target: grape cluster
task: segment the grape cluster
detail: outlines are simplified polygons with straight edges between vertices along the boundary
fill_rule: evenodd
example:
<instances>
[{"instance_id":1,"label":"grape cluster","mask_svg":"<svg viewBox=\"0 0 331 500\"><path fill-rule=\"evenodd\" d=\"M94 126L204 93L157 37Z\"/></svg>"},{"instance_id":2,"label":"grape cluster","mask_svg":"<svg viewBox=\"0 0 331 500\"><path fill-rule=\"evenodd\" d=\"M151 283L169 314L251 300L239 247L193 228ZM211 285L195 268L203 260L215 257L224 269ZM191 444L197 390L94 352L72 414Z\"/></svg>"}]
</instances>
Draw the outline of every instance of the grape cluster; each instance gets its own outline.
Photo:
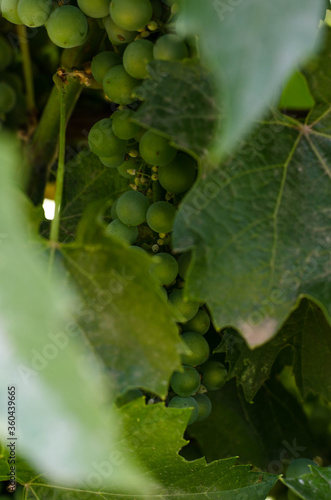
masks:
<instances>
[{"instance_id":1,"label":"grape cluster","mask_svg":"<svg viewBox=\"0 0 331 500\"><path fill-rule=\"evenodd\" d=\"M92 59L90 72L95 82L103 91L105 99L112 102L112 113L95 123L88 134L88 141L91 152L99 157L101 163L107 168L113 169L130 180L131 189L120 196L111 206L111 220L105 232L129 246L135 251L151 255L149 272L153 280L159 285L162 295L176 311L182 340L187 349L182 356L182 370L174 373L171 380L167 402L169 407L193 409L189 423L207 418L211 411L211 403L205 392L219 389L225 383L227 372L223 364L214 359L209 359L210 347L204 336L210 328L210 319L206 308L197 302L185 299L183 289L191 257L189 252L176 257L172 254L171 235L177 210L183 196L193 185L197 176L197 165L192 157L176 148L168 138L155 131L142 128L134 118L141 101L145 82L149 79L148 66L153 60L180 61L190 57L190 49L184 40L174 32L172 21L177 11L176 0L77 0L72 6L65 2L53 2L49 0L1 0L2 15L11 22L34 28L44 25L51 41L60 48L70 48L82 45L86 42L91 23L96 22L104 29L108 42ZM118 403L122 404L142 394L140 390L134 390Z\"/></svg>"}]
</instances>

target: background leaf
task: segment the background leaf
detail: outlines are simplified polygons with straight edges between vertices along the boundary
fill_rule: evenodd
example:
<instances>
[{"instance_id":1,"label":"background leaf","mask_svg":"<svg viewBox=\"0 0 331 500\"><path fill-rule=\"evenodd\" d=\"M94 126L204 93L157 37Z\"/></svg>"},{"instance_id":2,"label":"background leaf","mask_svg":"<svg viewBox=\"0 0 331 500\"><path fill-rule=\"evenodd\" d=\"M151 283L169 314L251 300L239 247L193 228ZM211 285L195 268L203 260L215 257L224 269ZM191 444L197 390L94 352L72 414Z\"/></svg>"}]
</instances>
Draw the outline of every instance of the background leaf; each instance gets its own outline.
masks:
<instances>
[{"instance_id":1,"label":"background leaf","mask_svg":"<svg viewBox=\"0 0 331 500\"><path fill-rule=\"evenodd\" d=\"M196 440L199 447L208 462L238 454L240 463L253 463L263 470L277 474L283 473L285 464L299 455L313 456L314 447L312 438L306 418L301 407L292 395L286 391L280 383L274 380L263 386L256 396L253 404L247 403L240 389L236 388L234 381L229 382L220 390L207 392L212 404L212 412L206 421L188 426L188 435Z\"/></svg>"},{"instance_id":2,"label":"background leaf","mask_svg":"<svg viewBox=\"0 0 331 500\"><path fill-rule=\"evenodd\" d=\"M304 398L311 392L320 395L327 400L331 400L331 368L330 364L331 350L331 328L323 313L317 305L303 298L298 308L290 316L276 337L264 345L251 351L239 334L232 330L225 332L220 345L214 352L226 352L230 367L228 377L236 377L242 386L246 397L248 401L252 400L264 381L269 377L272 366L279 352L289 345L295 349L294 362L294 373L297 385Z\"/></svg>"},{"instance_id":3,"label":"background leaf","mask_svg":"<svg viewBox=\"0 0 331 500\"><path fill-rule=\"evenodd\" d=\"M231 325L241 331L249 344L254 346L265 342L273 336L296 305L299 298L304 295L312 297L322 305L324 311L331 313L330 296L331 290L330 247L331 181L330 162L331 138L327 129L323 129L318 121L311 124L308 117L306 124L276 115L255 131L248 142L244 144L238 154L218 171L210 172L205 178L198 181L183 202L176 220L173 234L174 246L179 252L194 247L194 255L187 281L187 292L190 297L207 301L217 328ZM328 120L330 115L323 115L323 120Z\"/></svg>"},{"instance_id":4,"label":"background leaf","mask_svg":"<svg viewBox=\"0 0 331 500\"><path fill-rule=\"evenodd\" d=\"M50 282L45 255L45 249L38 239L33 239L28 224L21 210L26 208L27 201L22 205L22 193L18 191L13 178L22 162L19 152L19 143L3 133L0 137L0 273L1 277L0 286L0 434L6 440L8 430L7 399L7 387L16 386L16 413L19 450L35 467L47 472L49 477L59 479L64 483L79 484L93 469L93 463L106 459L118 435L118 422L107 401L110 396L102 372L102 368L94 356L88 356L81 337L81 332L70 313L77 305L73 292L61 286L59 269ZM125 491L126 487L134 484L141 491L142 486L128 456L124 458L116 474L102 479L105 484L111 482Z\"/></svg>"},{"instance_id":5,"label":"background leaf","mask_svg":"<svg viewBox=\"0 0 331 500\"><path fill-rule=\"evenodd\" d=\"M331 472L330 468L315 467L311 466L311 474L307 474L295 479L283 478L282 481L285 484L301 498L305 500L314 500L317 498L320 500L329 500L331 493Z\"/></svg>"},{"instance_id":6,"label":"background leaf","mask_svg":"<svg viewBox=\"0 0 331 500\"><path fill-rule=\"evenodd\" d=\"M97 245L81 243L62 247L62 254L67 268L82 297L77 320L88 339L91 346L103 360L117 391L124 392L130 387L139 387L163 397L167 394L169 380L172 372L181 366L179 353L181 344L174 316L157 285L151 278L148 270L149 258L142 256L115 239L104 237Z\"/></svg>"},{"instance_id":7,"label":"background leaf","mask_svg":"<svg viewBox=\"0 0 331 500\"><path fill-rule=\"evenodd\" d=\"M61 216L61 240L67 242L71 241L75 239L77 226L88 204L96 200L114 200L127 189L129 180L119 175L117 169L107 168L102 164L97 156L88 151L83 151L73 158L66 166L66 171L64 181L64 189Z\"/></svg>"},{"instance_id":8,"label":"background leaf","mask_svg":"<svg viewBox=\"0 0 331 500\"><path fill-rule=\"evenodd\" d=\"M319 20L325 17L325 2L321 0L313 2L309 0L280 0L276 2L272 0L249 0L233 3L220 1L202 2L198 0L182 0L182 8L176 28L183 34L198 35L202 58L214 76L219 90L219 99L223 112L221 136L215 141L214 155L216 159L233 149L247 132L254 121L260 117L272 100L280 91L280 85L292 72L295 66L310 54L316 37Z\"/></svg>"},{"instance_id":9,"label":"background leaf","mask_svg":"<svg viewBox=\"0 0 331 500\"><path fill-rule=\"evenodd\" d=\"M251 472L249 466L235 466L235 458L220 461L207 465L204 459L188 462L178 455L179 448L186 444L182 436L188 420L190 411L186 410L168 409L163 404L145 405L142 397L120 409L124 426L124 433L121 440L121 449L125 453L129 451L145 470L143 477L149 492L148 496L141 496L147 499L167 498L171 500L176 500L186 496L193 500L199 500L202 496L207 499L222 500L263 500L277 480L277 476L258 472ZM65 492L60 486L44 483L42 478L31 478L27 486L30 495L34 494L41 500L52 498L59 500L70 498L76 498L83 499L94 498L93 492L68 488ZM107 489L94 494L105 498L114 498L114 490ZM133 489L132 494L119 496L125 500L131 500L135 497ZM157 485L153 479L157 479Z\"/></svg>"}]
</instances>

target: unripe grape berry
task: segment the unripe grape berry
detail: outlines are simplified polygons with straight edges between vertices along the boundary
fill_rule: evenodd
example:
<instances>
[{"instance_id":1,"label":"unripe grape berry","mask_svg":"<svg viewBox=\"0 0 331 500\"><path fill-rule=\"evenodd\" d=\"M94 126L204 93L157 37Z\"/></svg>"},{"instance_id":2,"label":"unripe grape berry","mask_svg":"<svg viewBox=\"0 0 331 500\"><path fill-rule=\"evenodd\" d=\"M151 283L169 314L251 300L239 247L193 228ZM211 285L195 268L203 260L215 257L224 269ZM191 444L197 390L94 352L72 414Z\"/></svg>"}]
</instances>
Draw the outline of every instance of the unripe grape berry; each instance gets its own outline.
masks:
<instances>
[{"instance_id":1,"label":"unripe grape berry","mask_svg":"<svg viewBox=\"0 0 331 500\"><path fill-rule=\"evenodd\" d=\"M217 390L221 388L225 383L227 379L227 371L224 365L218 361L213 360L209 360L200 367L200 371L202 374L202 384L209 390Z\"/></svg>"},{"instance_id":2,"label":"unripe grape berry","mask_svg":"<svg viewBox=\"0 0 331 500\"><path fill-rule=\"evenodd\" d=\"M308 466L317 466L317 464L311 460L307 458L300 458L292 460L287 469L285 474L286 478L297 478L305 474L307 474L311 473L310 467Z\"/></svg>"},{"instance_id":3,"label":"unripe grape berry","mask_svg":"<svg viewBox=\"0 0 331 500\"><path fill-rule=\"evenodd\" d=\"M107 234L114 237L119 239L123 242L132 245L137 240L138 234L138 230L136 226L132 226L130 227L122 223L119 219L115 219L107 226L106 231Z\"/></svg>"},{"instance_id":4,"label":"unripe grape berry","mask_svg":"<svg viewBox=\"0 0 331 500\"><path fill-rule=\"evenodd\" d=\"M190 397L186 397L174 396L169 402L168 407L173 408L183 409L184 408L192 408L192 411L188 424L189 425L196 421L199 411L199 406L197 402L193 397L189 396Z\"/></svg>"},{"instance_id":5,"label":"unripe grape berry","mask_svg":"<svg viewBox=\"0 0 331 500\"><path fill-rule=\"evenodd\" d=\"M2 16L6 19L11 23L16 24L18 25L23 24L18 14L18 1L20 0L2 0L1 3L1 10Z\"/></svg>"},{"instance_id":6,"label":"unripe grape berry","mask_svg":"<svg viewBox=\"0 0 331 500\"><path fill-rule=\"evenodd\" d=\"M196 168L194 160L189 156L185 154L178 154L174 159L165 165L159 167L158 176L159 174L159 181L162 187L168 191L175 194L183 193L191 187L196 177Z\"/></svg>"},{"instance_id":7,"label":"unripe grape berry","mask_svg":"<svg viewBox=\"0 0 331 500\"><path fill-rule=\"evenodd\" d=\"M135 78L139 79L143 79L148 77L147 66L149 62L153 60L153 43L150 41L141 39L133 42L128 45L125 50L123 54L123 65L128 74Z\"/></svg>"},{"instance_id":8,"label":"unripe grape berry","mask_svg":"<svg viewBox=\"0 0 331 500\"><path fill-rule=\"evenodd\" d=\"M126 30L131 31L136 31L143 28L151 20L153 11L152 10L152 6L150 0L112 0L110 7L110 13L113 20L117 25Z\"/></svg>"},{"instance_id":9,"label":"unripe grape berry","mask_svg":"<svg viewBox=\"0 0 331 500\"><path fill-rule=\"evenodd\" d=\"M175 158L178 151L169 144L169 140L149 130L142 137L140 141L139 148L141 156L146 162L152 165L160 166L165 165Z\"/></svg>"},{"instance_id":10,"label":"unripe grape berry","mask_svg":"<svg viewBox=\"0 0 331 500\"><path fill-rule=\"evenodd\" d=\"M146 213L149 206L149 201L147 197L143 194L138 191L127 191L126 193L122 194L118 200L116 207L117 214L120 221L129 226L137 226L143 223L146 219Z\"/></svg>"},{"instance_id":11,"label":"unripe grape berry","mask_svg":"<svg viewBox=\"0 0 331 500\"><path fill-rule=\"evenodd\" d=\"M175 258L171 254L167 253L160 253L152 257L152 263L149 270L152 276L161 284L166 286L173 282L176 277L178 273L178 264Z\"/></svg>"},{"instance_id":12,"label":"unripe grape berry","mask_svg":"<svg viewBox=\"0 0 331 500\"><path fill-rule=\"evenodd\" d=\"M173 222L176 214L176 210L174 206L169 203L162 201L158 201L150 206L147 212L147 216L146 217L148 226L154 231L158 233L162 232L167 233L171 232L173 227Z\"/></svg>"},{"instance_id":13,"label":"unripe grape berry","mask_svg":"<svg viewBox=\"0 0 331 500\"><path fill-rule=\"evenodd\" d=\"M204 335L209 330L210 326L210 318L208 314L205 310L201 309L199 309L196 315L190 320L182 325L184 331L192 331L197 333L201 335Z\"/></svg>"},{"instance_id":14,"label":"unripe grape berry","mask_svg":"<svg viewBox=\"0 0 331 500\"><path fill-rule=\"evenodd\" d=\"M86 40L88 32L88 25L86 17L81 10L74 6L69 5L65 5L54 10L50 15L46 24L47 33L52 42L56 45L62 48L70 48L82 45Z\"/></svg>"},{"instance_id":15,"label":"unripe grape berry","mask_svg":"<svg viewBox=\"0 0 331 500\"><path fill-rule=\"evenodd\" d=\"M183 397L187 397L192 395L197 392L200 386L200 378L199 374L196 369L190 366L183 365L183 372L175 372L172 377L170 383L173 390L176 394Z\"/></svg>"},{"instance_id":16,"label":"unripe grape berry","mask_svg":"<svg viewBox=\"0 0 331 500\"><path fill-rule=\"evenodd\" d=\"M197 401L199 408L198 416L195 422L199 422L205 420L210 414L212 410L212 404L209 398L205 394L201 394L199 393L192 397Z\"/></svg>"},{"instance_id":17,"label":"unripe grape berry","mask_svg":"<svg viewBox=\"0 0 331 500\"><path fill-rule=\"evenodd\" d=\"M106 72L103 82L103 87L104 91L109 99L118 104L127 105L133 102L135 99L132 97L133 89L139 85L139 81L132 77L127 73L122 65L117 65Z\"/></svg>"},{"instance_id":18,"label":"unripe grape berry","mask_svg":"<svg viewBox=\"0 0 331 500\"><path fill-rule=\"evenodd\" d=\"M14 90L10 85L5 82L0 82L0 114L5 114L10 112L14 107L16 103L17 99L16 94Z\"/></svg>"},{"instance_id":19,"label":"unripe grape berry","mask_svg":"<svg viewBox=\"0 0 331 500\"><path fill-rule=\"evenodd\" d=\"M78 6L84 14L90 17L95 18L101 18L105 17L109 15L110 0L77 0Z\"/></svg>"},{"instance_id":20,"label":"unripe grape berry","mask_svg":"<svg viewBox=\"0 0 331 500\"><path fill-rule=\"evenodd\" d=\"M110 118L105 118L95 123L90 130L88 137L88 143L90 148L93 153L101 157L106 158L112 157L124 152L127 142L116 137L112 129L112 122Z\"/></svg>"},{"instance_id":21,"label":"unripe grape berry","mask_svg":"<svg viewBox=\"0 0 331 500\"><path fill-rule=\"evenodd\" d=\"M136 32L128 31L121 28L115 24L110 16L103 19L103 24L107 33L108 37L110 41L113 45L119 45L128 43L132 42L137 34Z\"/></svg>"},{"instance_id":22,"label":"unripe grape berry","mask_svg":"<svg viewBox=\"0 0 331 500\"><path fill-rule=\"evenodd\" d=\"M169 301L176 309L178 313L180 322L184 322L193 318L196 314L199 308L199 303L195 301L184 300L183 290L177 289L170 293L169 297Z\"/></svg>"},{"instance_id":23,"label":"unripe grape berry","mask_svg":"<svg viewBox=\"0 0 331 500\"><path fill-rule=\"evenodd\" d=\"M0 71L2 71L6 69L10 64L12 60L13 56L13 50L6 38L1 35L0 36Z\"/></svg>"},{"instance_id":24,"label":"unripe grape berry","mask_svg":"<svg viewBox=\"0 0 331 500\"><path fill-rule=\"evenodd\" d=\"M111 116L112 122L112 126L114 134L121 139L128 140L134 138L136 134L140 131L140 126L132 122L130 118L134 117L134 112L131 110L125 109L127 110L118 110Z\"/></svg>"},{"instance_id":25,"label":"unripe grape berry","mask_svg":"<svg viewBox=\"0 0 331 500\"><path fill-rule=\"evenodd\" d=\"M99 53L92 59L91 66L91 70L93 78L99 83L102 84L105 76L108 70L117 65L121 63L121 56L111 51L104 51Z\"/></svg>"},{"instance_id":26,"label":"unripe grape berry","mask_svg":"<svg viewBox=\"0 0 331 500\"><path fill-rule=\"evenodd\" d=\"M51 13L52 9L52 0L19 0L17 9L18 15L21 20L26 26L33 27L40 27L46 23Z\"/></svg>"},{"instance_id":27,"label":"unripe grape berry","mask_svg":"<svg viewBox=\"0 0 331 500\"><path fill-rule=\"evenodd\" d=\"M209 346L207 342L204 337L197 333L193 332L186 332L182 334L182 339L190 350L192 352L188 354L182 354L181 359L183 364L193 366L197 366L204 363L208 359L209 355Z\"/></svg>"},{"instance_id":28,"label":"unripe grape berry","mask_svg":"<svg viewBox=\"0 0 331 500\"><path fill-rule=\"evenodd\" d=\"M188 51L185 43L178 35L172 34L167 34L160 37L156 42L153 50L154 58L159 60L163 60L172 61L181 60L188 56Z\"/></svg>"},{"instance_id":29,"label":"unripe grape berry","mask_svg":"<svg viewBox=\"0 0 331 500\"><path fill-rule=\"evenodd\" d=\"M125 158L125 156L124 152L122 153L118 153L120 154L110 157L99 157L100 162L105 166L109 168L117 168L121 166Z\"/></svg>"}]
</instances>

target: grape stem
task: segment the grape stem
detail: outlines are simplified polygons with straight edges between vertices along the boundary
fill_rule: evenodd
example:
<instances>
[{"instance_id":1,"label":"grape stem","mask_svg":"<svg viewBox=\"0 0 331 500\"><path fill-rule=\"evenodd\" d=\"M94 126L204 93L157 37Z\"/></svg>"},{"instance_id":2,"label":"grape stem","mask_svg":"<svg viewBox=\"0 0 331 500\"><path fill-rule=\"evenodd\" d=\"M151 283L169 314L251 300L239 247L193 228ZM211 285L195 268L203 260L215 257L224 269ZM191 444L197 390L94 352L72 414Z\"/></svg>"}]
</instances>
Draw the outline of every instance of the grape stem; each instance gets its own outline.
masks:
<instances>
[{"instance_id":1,"label":"grape stem","mask_svg":"<svg viewBox=\"0 0 331 500\"><path fill-rule=\"evenodd\" d=\"M32 64L30 51L28 38L27 33L26 26L22 24L23 25L17 25L17 31L19 42L22 58L23 69L24 79L26 91L26 101L29 118L32 122L32 126L34 125L36 106L35 100L34 85Z\"/></svg>"},{"instance_id":2,"label":"grape stem","mask_svg":"<svg viewBox=\"0 0 331 500\"><path fill-rule=\"evenodd\" d=\"M67 93L65 82L59 90L60 94L60 119L59 142L58 167L56 180L55 203L55 210L54 219L52 220L50 233L51 251L49 266L49 272L52 269L54 260L55 252L59 238L60 218L63 190L65 167L66 134L66 115Z\"/></svg>"}]
</instances>

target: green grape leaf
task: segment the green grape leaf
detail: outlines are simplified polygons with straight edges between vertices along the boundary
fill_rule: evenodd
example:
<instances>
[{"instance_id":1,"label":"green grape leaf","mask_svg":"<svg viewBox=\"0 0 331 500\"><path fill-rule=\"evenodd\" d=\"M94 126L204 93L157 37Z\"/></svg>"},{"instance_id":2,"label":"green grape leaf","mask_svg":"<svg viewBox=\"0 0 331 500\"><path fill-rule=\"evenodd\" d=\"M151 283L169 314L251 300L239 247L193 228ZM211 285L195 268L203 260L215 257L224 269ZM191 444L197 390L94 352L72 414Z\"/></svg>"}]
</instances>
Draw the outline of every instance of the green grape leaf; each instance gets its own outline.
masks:
<instances>
[{"instance_id":1,"label":"green grape leaf","mask_svg":"<svg viewBox=\"0 0 331 500\"><path fill-rule=\"evenodd\" d=\"M98 243L80 241L75 244L61 247L65 265L81 295L81 302L77 315L77 322L84 331L92 348L98 353L107 368L117 390L122 393L130 387L139 387L163 397L167 394L169 380L172 372L181 367L179 351L182 350L175 319L157 284L152 280L148 271L150 257L139 254L117 240L103 236Z\"/></svg>"},{"instance_id":2,"label":"green grape leaf","mask_svg":"<svg viewBox=\"0 0 331 500\"><path fill-rule=\"evenodd\" d=\"M238 454L240 463L252 463L263 470L277 474L284 473L284 467L292 459L302 455L309 456L314 452L313 442L306 417L301 407L292 395L284 389L279 382L271 381L264 385L256 396L253 404L247 403L242 393L233 380L217 391L209 391L207 395L212 403L212 412L206 421L192 424L188 429L188 436L196 439L200 449L208 462Z\"/></svg>"},{"instance_id":3,"label":"green grape leaf","mask_svg":"<svg viewBox=\"0 0 331 500\"><path fill-rule=\"evenodd\" d=\"M184 150L192 152L196 155L202 157L206 154L206 148L213 138L219 113L214 99L215 91L211 81L203 68L193 63L188 63L161 61L154 61L148 65L151 79L146 80L142 85L141 93L145 90L146 95L143 104L135 114L135 121L159 132L171 138L174 144Z\"/></svg>"},{"instance_id":4,"label":"green grape leaf","mask_svg":"<svg viewBox=\"0 0 331 500\"><path fill-rule=\"evenodd\" d=\"M67 163L66 168L61 216L61 240L67 242L75 239L77 226L88 204L96 200L105 199L114 200L127 189L128 184L128 180L121 176L116 169L107 168L102 164L97 156L87 150L83 150L76 156L75 156Z\"/></svg>"},{"instance_id":5,"label":"green grape leaf","mask_svg":"<svg viewBox=\"0 0 331 500\"><path fill-rule=\"evenodd\" d=\"M232 330L225 331L220 345L214 352L226 352L226 359L229 363L229 378L237 377L238 383L242 385L247 400L251 401L264 382L269 376L272 366L279 352L289 345L295 349L294 366L294 373L297 385L304 398L311 392L320 395L327 400L331 400L331 368L330 364L331 354L331 329L323 313L317 305L303 298L297 309L292 313L276 336L266 344L252 351L238 333Z\"/></svg>"},{"instance_id":6,"label":"green grape leaf","mask_svg":"<svg viewBox=\"0 0 331 500\"><path fill-rule=\"evenodd\" d=\"M121 408L120 413L124 428L124 432L120 443L121 449L125 452L129 451L136 459L145 472L143 476L146 484L149 488L149 494L138 496L144 499L157 499L166 498L170 500L178 500L184 496L193 500L204 498L211 500L264 500L270 490L278 479L277 475L250 471L250 466L236 466L236 457L207 464L203 458L192 462L187 462L178 453L179 449L187 443L182 437L189 418L190 410L167 409L162 403L151 405L146 405L142 397ZM28 484L19 478L19 482L25 484L29 492L28 498L37 498L41 500L52 498L59 500L77 498L85 500L96 497L109 498L120 498L124 500L131 500L136 497L133 489L131 495L125 495L116 496L115 490L107 489L98 491L70 488L64 489L60 486L49 484L40 477L31 477ZM106 468L100 467L100 472ZM119 454L115 459L120 460Z\"/></svg>"},{"instance_id":7,"label":"green grape leaf","mask_svg":"<svg viewBox=\"0 0 331 500\"><path fill-rule=\"evenodd\" d=\"M331 496L331 469L326 467L319 467L311 466L311 474L306 474L298 478L281 478L282 482L298 495L300 499L309 500L329 500Z\"/></svg>"},{"instance_id":8,"label":"green grape leaf","mask_svg":"<svg viewBox=\"0 0 331 500\"><path fill-rule=\"evenodd\" d=\"M184 35L197 35L203 60L213 75L219 89L218 98L223 111L221 133L217 135L214 151L216 159L233 150L250 128L253 122L260 117L272 100L280 91L281 84L292 72L295 65L311 54L320 20L325 16L325 0L312 2L308 0L293 0L289 4L288 0L250 0L235 2L226 2L219 0L204 2L197 0L181 0L181 9L176 28Z\"/></svg>"},{"instance_id":9,"label":"green grape leaf","mask_svg":"<svg viewBox=\"0 0 331 500\"><path fill-rule=\"evenodd\" d=\"M272 338L299 301L300 297L307 296L319 303L325 313L331 314L330 226L331 220L331 136L328 131L331 116L328 112L312 123L308 117L305 123L276 114L258 128L247 143L243 144L237 155L217 171L211 172L199 180L184 200L175 221L173 236L174 248L180 251L195 249L187 280L187 296L207 302L216 327L232 326L239 330L251 346L259 345Z\"/></svg>"},{"instance_id":10,"label":"green grape leaf","mask_svg":"<svg viewBox=\"0 0 331 500\"><path fill-rule=\"evenodd\" d=\"M46 469L50 478L78 484L93 470L93 464L107 458L110 448L117 438L119 430L118 421L107 400L111 397L101 364L89 355L82 338L82 333L71 314L77 303L74 292L63 285L59 268L54 273L49 266L49 253L33 234L30 221L26 219L25 212L29 203L18 189L13 178L23 159L18 153L21 146L10 136L1 133L0 140L0 345L0 433L7 446L13 439L15 447L37 468ZM129 483L144 491L129 457L125 457L112 482L125 491ZM11 393L15 392L16 410L12 412L13 394L8 394L8 387ZM8 423L15 417L16 429L8 429ZM107 484L110 478L105 477L103 482Z\"/></svg>"}]
</instances>

